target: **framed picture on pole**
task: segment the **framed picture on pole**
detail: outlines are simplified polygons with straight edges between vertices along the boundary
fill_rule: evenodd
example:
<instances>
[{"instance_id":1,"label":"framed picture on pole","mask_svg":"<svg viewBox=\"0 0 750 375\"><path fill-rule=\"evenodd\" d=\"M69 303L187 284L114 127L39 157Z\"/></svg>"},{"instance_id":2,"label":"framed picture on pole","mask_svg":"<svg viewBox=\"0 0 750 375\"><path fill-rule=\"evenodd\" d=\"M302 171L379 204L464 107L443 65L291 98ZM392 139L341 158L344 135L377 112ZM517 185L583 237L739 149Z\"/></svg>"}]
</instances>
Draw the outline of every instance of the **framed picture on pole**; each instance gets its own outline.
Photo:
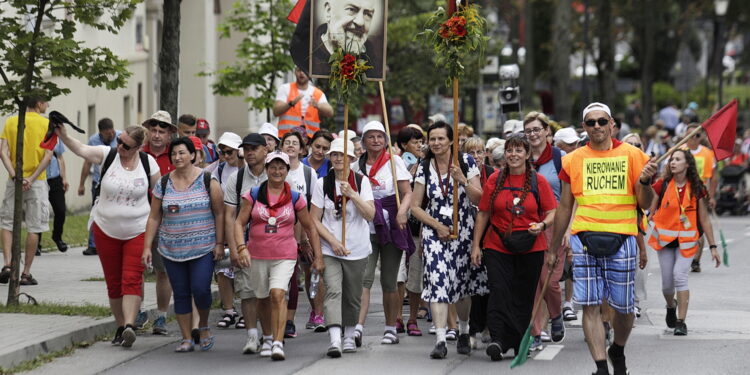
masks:
<instances>
[{"instance_id":1,"label":"framed picture on pole","mask_svg":"<svg viewBox=\"0 0 750 375\"><path fill-rule=\"evenodd\" d=\"M340 48L347 52L366 59L373 68L368 70L366 74L368 80L379 81L385 80L386 51L387 39L387 0L310 0L311 4L310 15L310 48L309 71L312 77L321 78L328 78L330 74L330 66L329 59L336 49Z\"/></svg>"}]
</instances>

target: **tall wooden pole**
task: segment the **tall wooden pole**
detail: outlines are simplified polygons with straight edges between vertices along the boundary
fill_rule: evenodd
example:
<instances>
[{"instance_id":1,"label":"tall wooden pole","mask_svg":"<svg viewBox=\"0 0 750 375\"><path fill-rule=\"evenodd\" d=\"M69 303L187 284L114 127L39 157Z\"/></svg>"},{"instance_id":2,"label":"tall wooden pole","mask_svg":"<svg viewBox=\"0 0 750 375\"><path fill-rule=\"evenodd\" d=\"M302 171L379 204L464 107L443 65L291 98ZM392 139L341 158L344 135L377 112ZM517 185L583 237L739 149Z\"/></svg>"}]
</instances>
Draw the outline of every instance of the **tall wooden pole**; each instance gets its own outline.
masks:
<instances>
[{"instance_id":1,"label":"tall wooden pole","mask_svg":"<svg viewBox=\"0 0 750 375\"><path fill-rule=\"evenodd\" d=\"M388 151L391 157L390 165L397 205L397 211L400 206L400 197L398 187L398 182L396 174L395 164L393 161L393 154L389 123L383 85L383 81L378 81L382 108L383 111L384 125L386 132L387 141L388 145Z\"/></svg>"},{"instance_id":2,"label":"tall wooden pole","mask_svg":"<svg viewBox=\"0 0 750 375\"><path fill-rule=\"evenodd\" d=\"M453 166L459 166L458 155L458 134L459 112L458 104L459 102L459 82L458 78L453 78L453 144L452 150ZM453 238L458 238L458 185L457 181L453 180L453 228L451 236Z\"/></svg>"},{"instance_id":3,"label":"tall wooden pole","mask_svg":"<svg viewBox=\"0 0 750 375\"><path fill-rule=\"evenodd\" d=\"M344 107L344 177L346 182L348 183L350 170L348 152L348 126L349 119L348 121L349 104L345 102ZM346 248L346 209L347 201L346 196L342 193L342 231L341 242L343 247ZM336 188L334 185L334 189Z\"/></svg>"}]
</instances>

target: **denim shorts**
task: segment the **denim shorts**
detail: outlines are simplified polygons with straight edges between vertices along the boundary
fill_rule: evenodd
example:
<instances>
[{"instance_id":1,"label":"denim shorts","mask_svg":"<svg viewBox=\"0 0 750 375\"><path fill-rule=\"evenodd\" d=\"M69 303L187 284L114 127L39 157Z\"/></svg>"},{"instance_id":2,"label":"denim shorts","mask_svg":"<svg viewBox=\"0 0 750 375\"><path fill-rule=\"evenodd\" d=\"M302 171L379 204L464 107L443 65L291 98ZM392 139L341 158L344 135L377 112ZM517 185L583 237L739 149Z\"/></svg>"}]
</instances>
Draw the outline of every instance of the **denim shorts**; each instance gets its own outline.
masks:
<instances>
[{"instance_id":1,"label":"denim shorts","mask_svg":"<svg viewBox=\"0 0 750 375\"><path fill-rule=\"evenodd\" d=\"M574 287L573 298L576 303L586 306L600 305L604 298L618 313L629 314L634 312L634 303L635 273L638 250L634 235L627 237L618 252L611 256L593 256L583 251L583 246L577 235L571 235L570 242L573 254L572 266L573 270L573 283Z\"/></svg>"}]
</instances>

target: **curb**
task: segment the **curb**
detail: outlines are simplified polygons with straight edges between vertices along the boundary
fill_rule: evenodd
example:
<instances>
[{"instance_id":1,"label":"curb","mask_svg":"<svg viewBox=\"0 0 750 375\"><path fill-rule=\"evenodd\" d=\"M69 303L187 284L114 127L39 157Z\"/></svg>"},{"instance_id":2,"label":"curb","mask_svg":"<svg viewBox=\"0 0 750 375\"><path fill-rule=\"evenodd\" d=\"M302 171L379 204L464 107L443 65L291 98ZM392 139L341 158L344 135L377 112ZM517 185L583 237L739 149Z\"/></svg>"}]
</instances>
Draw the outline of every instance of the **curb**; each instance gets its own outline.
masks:
<instances>
[{"instance_id":1,"label":"curb","mask_svg":"<svg viewBox=\"0 0 750 375\"><path fill-rule=\"evenodd\" d=\"M89 342L93 344L100 337L111 334L117 329L115 318L110 316L99 320L91 326L83 328L54 337L40 342L32 343L15 351L0 355L0 374L4 370L8 370L25 362L34 360L41 355L48 354L60 351L83 342ZM170 317L174 316L173 304L170 304L167 311L167 316ZM158 312L155 307L146 311L150 318ZM212 300L218 299L218 290L212 291Z\"/></svg>"}]
</instances>

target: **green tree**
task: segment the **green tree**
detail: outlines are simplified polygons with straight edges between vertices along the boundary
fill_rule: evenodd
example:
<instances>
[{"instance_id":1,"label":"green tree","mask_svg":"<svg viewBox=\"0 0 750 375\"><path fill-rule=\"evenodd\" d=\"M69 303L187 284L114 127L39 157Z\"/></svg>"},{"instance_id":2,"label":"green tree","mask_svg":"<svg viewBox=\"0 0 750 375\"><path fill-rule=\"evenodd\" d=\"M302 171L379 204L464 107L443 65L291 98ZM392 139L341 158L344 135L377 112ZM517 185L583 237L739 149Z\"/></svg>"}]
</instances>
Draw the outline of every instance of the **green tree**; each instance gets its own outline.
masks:
<instances>
[{"instance_id":1,"label":"green tree","mask_svg":"<svg viewBox=\"0 0 750 375\"><path fill-rule=\"evenodd\" d=\"M275 0L255 1L239 0L234 3L231 13L219 27L220 38L230 38L234 32L243 36L235 51L237 61L232 64L226 64L215 72L205 72L204 75L216 74L216 82L212 85L214 94L229 96L243 96L253 109L266 111L267 120L270 121L272 116L271 110L275 100L276 86L275 81L284 77L284 73L289 72L294 68L294 64L287 50L294 30L294 24L285 19L293 5L290 0ZM246 95L249 87L257 89L257 94L251 97Z\"/></svg>"},{"instance_id":2,"label":"green tree","mask_svg":"<svg viewBox=\"0 0 750 375\"><path fill-rule=\"evenodd\" d=\"M17 176L23 176L22 161L26 112L26 98L42 91L48 99L71 92L44 78L48 76L83 79L95 87L103 86L109 89L123 88L131 74L127 69L128 62L114 55L107 47L90 48L74 38L78 25L84 25L102 31L116 33L133 14L137 0L78 0L74 2L61 0L18 0L0 2L0 35L4 36L0 44L0 76L4 84L0 87L0 112L7 113L17 112L19 116L16 149L15 172ZM22 209L22 179L15 179L15 208L14 212L12 258L11 264L12 274L8 292L7 305L18 304Z\"/></svg>"}]
</instances>

